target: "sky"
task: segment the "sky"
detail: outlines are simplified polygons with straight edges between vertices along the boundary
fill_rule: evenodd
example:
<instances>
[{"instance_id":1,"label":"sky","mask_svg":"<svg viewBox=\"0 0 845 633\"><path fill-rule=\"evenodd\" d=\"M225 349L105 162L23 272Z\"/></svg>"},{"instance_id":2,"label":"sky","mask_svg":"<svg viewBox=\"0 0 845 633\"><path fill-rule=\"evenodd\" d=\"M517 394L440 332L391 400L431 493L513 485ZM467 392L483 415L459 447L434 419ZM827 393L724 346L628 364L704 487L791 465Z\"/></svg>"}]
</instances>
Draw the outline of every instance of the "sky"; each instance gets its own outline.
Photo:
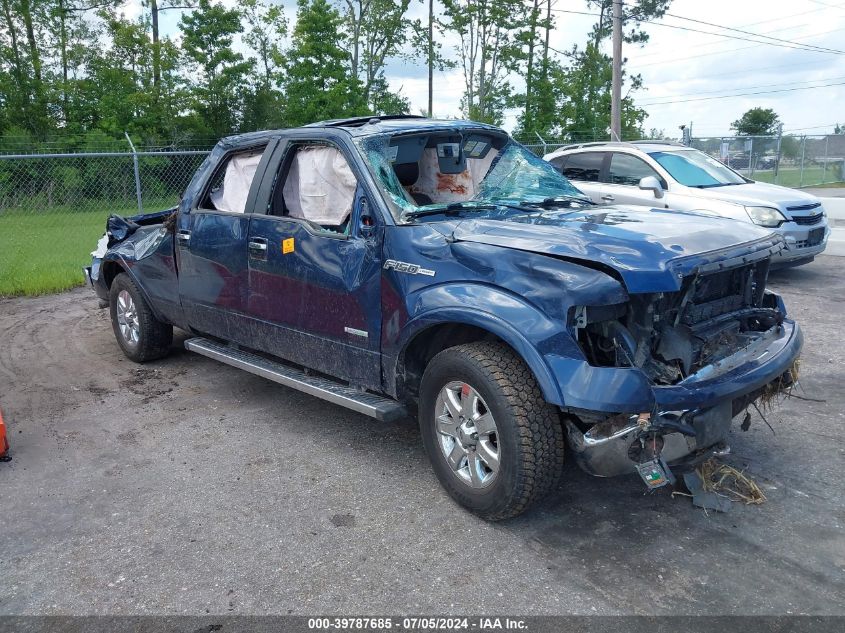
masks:
<instances>
[{"instance_id":1,"label":"sky","mask_svg":"<svg viewBox=\"0 0 845 633\"><path fill-rule=\"evenodd\" d=\"M623 50L628 74L642 74L644 89L634 94L635 103L649 113L644 125L645 132L656 128L671 137L679 136L678 125L692 123L694 137L730 135L730 124L751 107L773 108L779 116L786 133L807 134L831 133L836 122L845 123L845 6L844 0L673 0L668 15L654 24L643 25L651 40L643 46L626 44ZM591 12L584 0L557 0L554 5L556 22L550 41L551 48L566 50L575 44L583 45L596 18L567 12ZM386 73L391 86L410 99L413 113L427 107L427 70L424 59L414 62L391 60ZM464 84L460 69L435 73L434 115L460 117L460 100ZM696 20L805 45L834 49L842 53L799 50L792 44L767 45L753 41L763 39L691 21ZM162 19L162 33L176 35L179 11L168 11ZM437 35L445 54L457 55L455 37ZM427 18L427 2L412 0L411 17ZM291 27L295 20L295 0L275 0L284 6ZM128 18L141 12L140 0L130 0L123 7ZM507 112L504 128L512 130L516 120L516 112ZM511 81L517 88L523 86L521 77L513 76ZM768 93L745 96L728 96L752 92ZM232 7L238 0L223 0ZM720 32L725 37L705 33Z\"/></svg>"}]
</instances>

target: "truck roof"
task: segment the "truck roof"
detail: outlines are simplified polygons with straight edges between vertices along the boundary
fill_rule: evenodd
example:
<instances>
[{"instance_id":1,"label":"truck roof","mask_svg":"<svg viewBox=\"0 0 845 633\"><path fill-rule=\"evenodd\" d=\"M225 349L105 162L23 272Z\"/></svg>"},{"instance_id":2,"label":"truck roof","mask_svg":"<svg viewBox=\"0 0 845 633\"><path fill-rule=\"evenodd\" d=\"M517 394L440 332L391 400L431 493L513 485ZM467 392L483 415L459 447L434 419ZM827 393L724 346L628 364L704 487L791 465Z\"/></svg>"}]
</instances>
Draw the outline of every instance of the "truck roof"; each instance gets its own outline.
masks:
<instances>
[{"instance_id":1,"label":"truck roof","mask_svg":"<svg viewBox=\"0 0 845 633\"><path fill-rule=\"evenodd\" d=\"M228 146L241 146L259 142L271 138L291 129L325 129L342 130L353 136L365 136L382 133L413 132L417 131L458 129L468 127L488 129L492 131L503 133L501 128L482 123L466 120L442 119L434 119L416 115L372 115L368 116L326 120L313 123L297 128L258 131L226 137L220 142Z\"/></svg>"}]
</instances>

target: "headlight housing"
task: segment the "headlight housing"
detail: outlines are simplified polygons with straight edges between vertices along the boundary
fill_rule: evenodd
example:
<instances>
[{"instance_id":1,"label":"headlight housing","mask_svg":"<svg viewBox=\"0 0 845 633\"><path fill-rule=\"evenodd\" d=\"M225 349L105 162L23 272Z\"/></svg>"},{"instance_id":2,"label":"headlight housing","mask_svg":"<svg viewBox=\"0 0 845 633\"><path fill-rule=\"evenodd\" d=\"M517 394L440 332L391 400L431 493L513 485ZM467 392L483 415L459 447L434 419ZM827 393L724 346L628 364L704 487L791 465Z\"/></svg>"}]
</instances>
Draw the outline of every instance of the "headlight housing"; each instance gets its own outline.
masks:
<instances>
[{"instance_id":1,"label":"headlight housing","mask_svg":"<svg viewBox=\"0 0 845 633\"><path fill-rule=\"evenodd\" d=\"M779 227L784 222L788 219L778 210L774 208L766 207L746 206L745 209L752 222L762 227L773 228Z\"/></svg>"}]
</instances>

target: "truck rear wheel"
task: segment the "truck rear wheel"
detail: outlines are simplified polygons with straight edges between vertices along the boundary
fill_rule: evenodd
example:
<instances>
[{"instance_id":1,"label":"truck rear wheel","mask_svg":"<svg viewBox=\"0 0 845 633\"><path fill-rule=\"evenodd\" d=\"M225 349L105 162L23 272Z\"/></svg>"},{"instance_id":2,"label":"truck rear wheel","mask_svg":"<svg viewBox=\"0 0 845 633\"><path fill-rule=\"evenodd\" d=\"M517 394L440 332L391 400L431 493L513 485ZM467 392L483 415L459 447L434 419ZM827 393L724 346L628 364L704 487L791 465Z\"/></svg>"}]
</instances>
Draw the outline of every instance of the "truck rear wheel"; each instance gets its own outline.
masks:
<instances>
[{"instance_id":1,"label":"truck rear wheel","mask_svg":"<svg viewBox=\"0 0 845 633\"><path fill-rule=\"evenodd\" d=\"M135 362L141 363L166 356L172 343L173 327L156 319L150 307L128 274L120 273L114 279L110 288L110 314L116 340L126 356Z\"/></svg>"},{"instance_id":2,"label":"truck rear wheel","mask_svg":"<svg viewBox=\"0 0 845 633\"><path fill-rule=\"evenodd\" d=\"M420 388L419 419L424 445L435 472L442 485L456 501L487 520L500 520L519 515L559 484L563 465L564 441L562 426L554 408L545 401L531 371L507 345L493 342L478 342L446 349L435 356L425 370Z\"/></svg>"}]
</instances>

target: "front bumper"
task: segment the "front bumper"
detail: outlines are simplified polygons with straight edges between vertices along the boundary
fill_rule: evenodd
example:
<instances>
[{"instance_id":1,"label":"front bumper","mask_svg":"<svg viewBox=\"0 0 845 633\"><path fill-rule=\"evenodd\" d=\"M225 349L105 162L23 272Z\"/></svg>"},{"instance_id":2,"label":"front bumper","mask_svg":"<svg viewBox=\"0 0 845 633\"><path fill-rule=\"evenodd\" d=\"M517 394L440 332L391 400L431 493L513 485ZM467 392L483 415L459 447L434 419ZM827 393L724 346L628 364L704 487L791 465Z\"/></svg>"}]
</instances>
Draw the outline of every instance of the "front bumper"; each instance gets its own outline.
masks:
<instances>
[{"instance_id":1,"label":"front bumper","mask_svg":"<svg viewBox=\"0 0 845 633\"><path fill-rule=\"evenodd\" d=\"M785 222L777 231L784 238L786 247L772 257L772 268L787 266L794 262L810 262L812 258L825 250L831 230L826 222L811 226L805 226L799 225L794 222ZM816 237L819 233L823 233L820 240Z\"/></svg>"},{"instance_id":2,"label":"front bumper","mask_svg":"<svg viewBox=\"0 0 845 633\"><path fill-rule=\"evenodd\" d=\"M92 262L90 266L83 267L83 272L87 285L93 290L101 301L108 301L108 296L109 290L101 273L102 258L97 257L93 257Z\"/></svg>"},{"instance_id":3,"label":"front bumper","mask_svg":"<svg viewBox=\"0 0 845 633\"><path fill-rule=\"evenodd\" d=\"M587 411L619 414L612 424L601 424L585 429L567 418L566 423L568 441L576 460L585 471L598 476L611 476L634 472L634 462L629 455L632 443L638 440L644 430L643 417L647 415L657 427L665 420L683 420L686 432L660 432L664 443L662 454L666 462L671 462L723 443L727 436L733 416L740 411L769 384L791 380L790 372L801 351L803 336L799 326L791 320L784 320L783 324L774 328L757 342L671 386L656 386L649 384L642 373L635 369L589 367L570 373L570 382L560 382L567 412ZM594 373L597 379L583 383L583 378Z\"/></svg>"}]
</instances>

